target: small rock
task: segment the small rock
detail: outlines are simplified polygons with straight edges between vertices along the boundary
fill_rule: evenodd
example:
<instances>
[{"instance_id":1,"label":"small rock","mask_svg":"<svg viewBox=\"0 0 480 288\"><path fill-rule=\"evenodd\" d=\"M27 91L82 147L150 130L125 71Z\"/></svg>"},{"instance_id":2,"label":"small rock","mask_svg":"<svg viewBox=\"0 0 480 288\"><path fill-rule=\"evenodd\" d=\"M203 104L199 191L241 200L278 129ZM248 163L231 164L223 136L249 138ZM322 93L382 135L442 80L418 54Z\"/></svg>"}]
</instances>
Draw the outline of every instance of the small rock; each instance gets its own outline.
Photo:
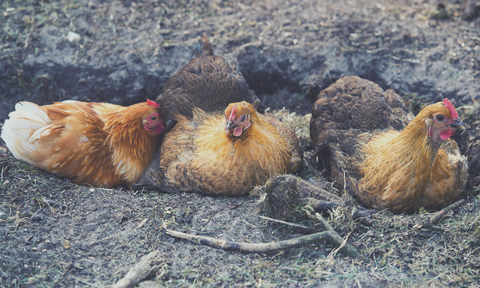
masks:
<instances>
[{"instance_id":1,"label":"small rock","mask_svg":"<svg viewBox=\"0 0 480 288\"><path fill-rule=\"evenodd\" d=\"M177 209L175 212L175 214L177 218L180 218L186 214L186 212L182 209Z\"/></svg>"},{"instance_id":2,"label":"small rock","mask_svg":"<svg viewBox=\"0 0 480 288\"><path fill-rule=\"evenodd\" d=\"M476 1L472 0L470 0L465 3L463 16L461 17L465 20L471 20L475 18L479 14L480 6L477 5Z\"/></svg>"},{"instance_id":3,"label":"small rock","mask_svg":"<svg viewBox=\"0 0 480 288\"><path fill-rule=\"evenodd\" d=\"M69 42L76 42L80 40L80 35L74 32L70 31L69 31L67 35L67 38Z\"/></svg>"},{"instance_id":4,"label":"small rock","mask_svg":"<svg viewBox=\"0 0 480 288\"><path fill-rule=\"evenodd\" d=\"M183 219L186 223L190 224L192 221L191 217L188 215L186 215Z\"/></svg>"},{"instance_id":5,"label":"small rock","mask_svg":"<svg viewBox=\"0 0 480 288\"><path fill-rule=\"evenodd\" d=\"M141 288L150 288L165 287L153 281L147 281L149 280L142 282L138 283L138 287Z\"/></svg>"},{"instance_id":6,"label":"small rock","mask_svg":"<svg viewBox=\"0 0 480 288\"><path fill-rule=\"evenodd\" d=\"M87 269L93 266L95 264L90 261L86 260L85 260L81 263L83 264L83 268Z\"/></svg>"},{"instance_id":7,"label":"small rock","mask_svg":"<svg viewBox=\"0 0 480 288\"><path fill-rule=\"evenodd\" d=\"M34 214L36 215L33 215L30 219L35 222L38 222L43 221L44 218L43 215L39 214Z\"/></svg>"},{"instance_id":8,"label":"small rock","mask_svg":"<svg viewBox=\"0 0 480 288\"><path fill-rule=\"evenodd\" d=\"M115 213L114 216L115 221L120 224L122 221L126 220L126 218L124 214L121 212L119 211Z\"/></svg>"}]
</instances>

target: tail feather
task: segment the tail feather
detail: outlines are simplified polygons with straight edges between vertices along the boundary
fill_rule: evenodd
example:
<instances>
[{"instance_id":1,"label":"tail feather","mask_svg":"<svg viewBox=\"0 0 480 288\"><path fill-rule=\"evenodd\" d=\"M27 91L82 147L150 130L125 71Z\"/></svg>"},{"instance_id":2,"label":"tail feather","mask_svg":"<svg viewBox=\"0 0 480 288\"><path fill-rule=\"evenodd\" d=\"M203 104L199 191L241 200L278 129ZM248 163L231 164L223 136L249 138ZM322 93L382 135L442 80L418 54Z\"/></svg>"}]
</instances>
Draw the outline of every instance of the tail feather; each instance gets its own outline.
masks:
<instances>
[{"instance_id":1,"label":"tail feather","mask_svg":"<svg viewBox=\"0 0 480 288\"><path fill-rule=\"evenodd\" d=\"M203 38L200 38L197 46L195 50L196 56L198 57L203 56L214 55L213 52L213 50L208 39L207 33L204 33L202 37Z\"/></svg>"},{"instance_id":2,"label":"tail feather","mask_svg":"<svg viewBox=\"0 0 480 288\"><path fill-rule=\"evenodd\" d=\"M21 159L32 164L33 160L28 158L32 152L38 150L40 143L34 141L47 134L51 121L47 113L39 106L33 103L27 102L21 102L16 104L15 109L17 109L9 114L9 119L5 121L4 125L2 129L1 137L9 149L17 159Z\"/></svg>"},{"instance_id":3,"label":"tail feather","mask_svg":"<svg viewBox=\"0 0 480 288\"><path fill-rule=\"evenodd\" d=\"M9 113L11 114L15 114L19 113L21 118L22 117L26 119L29 119L36 122L41 123L48 124L46 123L52 122L51 121L47 113L39 106L33 103L24 101L16 104L15 107L16 111ZM8 116L12 117L11 115Z\"/></svg>"}]
</instances>

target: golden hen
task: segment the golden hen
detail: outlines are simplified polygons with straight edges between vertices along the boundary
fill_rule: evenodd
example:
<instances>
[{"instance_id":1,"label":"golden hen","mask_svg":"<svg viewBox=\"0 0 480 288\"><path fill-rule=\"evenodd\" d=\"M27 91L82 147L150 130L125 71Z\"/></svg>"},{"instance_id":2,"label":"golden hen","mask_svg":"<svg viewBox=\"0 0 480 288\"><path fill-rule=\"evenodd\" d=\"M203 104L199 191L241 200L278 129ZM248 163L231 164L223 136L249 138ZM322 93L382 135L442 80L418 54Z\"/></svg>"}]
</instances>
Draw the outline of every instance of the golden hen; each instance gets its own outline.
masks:
<instances>
[{"instance_id":1,"label":"golden hen","mask_svg":"<svg viewBox=\"0 0 480 288\"><path fill-rule=\"evenodd\" d=\"M160 161L157 167L147 172L150 182L164 191L171 192L203 192L218 195L242 195L251 190L253 186L264 184L268 178L275 175L299 171L302 161L302 152L297 138L294 131L278 120L272 114L263 115L256 112L251 104L246 102L231 103L225 111L225 115L217 114L210 115L198 108L194 108L192 119L185 118L177 124L166 134L160 150Z\"/></svg>"},{"instance_id":2,"label":"golden hen","mask_svg":"<svg viewBox=\"0 0 480 288\"><path fill-rule=\"evenodd\" d=\"M21 102L16 104L16 110L10 113L2 129L1 137L15 157L59 176L68 178L77 183L88 183L95 186L113 187L122 186L131 186L137 179L148 165L159 144L160 136L164 129L158 110L160 106L156 102L148 100L148 102L140 103L127 107L104 103L90 103L74 101L66 101L49 105L41 106L28 102Z\"/></svg>"},{"instance_id":3,"label":"golden hen","mask_svg":"<svg viewBox=\"0 0 480 288\"><path fill-rule=\"evenodd\" d=\"M395 213L418 211L422 207L428 210L442 208L460 197L467 181L468 167L466 159L460 152L455 141L450 139L457 129L465 129L464 124L460 121L456 110L448 100L425 107L414 119L398 96L391 89L385 92L375 83L356 77L345 77L320 93L314 106L311 124L311 134L320 161L324 163L337 187L341 189L346 188L351 192L356 194L365 205L378 209L388 209Z\"/></svg>"},{"instance_id":4,"label":"golden hen","mask_svg":"<svg viewBox=\"0 0 480 288\"><path fill-rule=\"evenodd\" d=\"M134 186L138 189L144 187L151 188L155 187L167 192L195 191L216 194L241 195L247 193L255 185L263 184L269 177L279 174L299 171L304 156L294 131L270 114L263 115L256 111L259 101L254 92L250 90L241 73L234 64L214 54L205 34L200 40L201 45L196 57L167 81L164 92L156 99L162 106L161 115L168 119L173 119L178 122L164 137L160 151Z\"/></svg>"}]
</instances>

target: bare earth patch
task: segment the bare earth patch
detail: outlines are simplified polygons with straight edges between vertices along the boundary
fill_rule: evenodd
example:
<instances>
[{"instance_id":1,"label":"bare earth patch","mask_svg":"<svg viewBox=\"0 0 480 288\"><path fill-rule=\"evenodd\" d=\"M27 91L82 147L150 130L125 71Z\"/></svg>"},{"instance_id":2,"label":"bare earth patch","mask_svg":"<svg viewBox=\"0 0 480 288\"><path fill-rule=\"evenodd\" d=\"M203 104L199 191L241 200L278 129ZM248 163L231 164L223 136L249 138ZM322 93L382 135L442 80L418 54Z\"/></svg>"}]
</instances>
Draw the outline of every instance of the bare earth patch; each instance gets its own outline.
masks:
<instances>
[{"instance_id":1,"label":"bare earth patch","mask_svg":"<svg viewBox=\"0 0 480 288\"><path fill-rule=\"evenodd\" d=\"M225 251L168 236L163 228L238 242L263 243L285 240L305 235L301 230L266 220L263 216L260 188L250 196L232 198L183 193L170 195L157 192L99 188L74 184L18 161L0 143L0 287L104 287L115 284L144 256L155 250L160 250L160 267L141 287L201 286L222 287L297 287L301 286L350 287L437 287L450 286L477 287L480 283L480 207L479 203L480 165L479 101L480 93L480 32L479 1L368 1L364 0L324 1L173 1L126 1L72 0L54 1L4 0L0 6L0 124L4 121L16 102L26 99L41 104L68 99L111 102L125 105L156 98L167 79L189 60L198 37L207 31L215 53L236 62L250 86L267 107L295 129L305 152L306 163L300 177L354 203L323 215L330 225L362 254L354 259L341 253L331 254L336 247L327 241L274 253L248 253ZM356 75L376 82L384 89L392 88L405 99L414 114L426 104L447 97L454 101L467 125L467 132L455 138L470 163L470 179L464 205L449 212L434 227L425 226L435 212L422 211L413 215L394 215L386 211L372 214L369 226L353 217L356 209L354 200L333 189L316 166L308 130L312 103L321 90L345 75ZM317 220L306 216L297 218L297 223L311 227L315 231L324 231ZM81 35L78 41L68 41L68 31Z\"/></svg>"}]
</instances>

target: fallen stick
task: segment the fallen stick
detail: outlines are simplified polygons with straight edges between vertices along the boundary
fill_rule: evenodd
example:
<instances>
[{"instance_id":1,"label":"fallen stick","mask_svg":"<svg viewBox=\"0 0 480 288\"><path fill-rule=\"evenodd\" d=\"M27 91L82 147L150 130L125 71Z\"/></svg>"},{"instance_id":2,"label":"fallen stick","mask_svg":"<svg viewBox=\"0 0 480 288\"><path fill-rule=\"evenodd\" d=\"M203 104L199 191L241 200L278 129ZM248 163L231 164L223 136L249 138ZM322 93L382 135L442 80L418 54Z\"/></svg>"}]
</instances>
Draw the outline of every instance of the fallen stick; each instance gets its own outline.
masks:
<instances>
[{"instance_id":1,"label":"fallen stick","mask_svg":"<svg viewBox=\"0 0 480 288\"><path fill-rule=\"evenodd\" d=\"M344 239L333 230L325 231L296 238L288 240L271 243L247 243L227 242L226 240L209 237L189 234L166 229L166 233L175 237L185 239L204 245L208 245L215 248L218 248L229 251L238 251L245 252L264 253L293 248L310 244L316 243L320 241L329 241L339 246L344 242ZM357 250L347 243L341 251L347 255L354 258L359 257L360 255Z\"/></svg>"},{"instance_id":2,"label":"fallen stick","mask_svg":"<svg viewBox=\"0 0 480 288\"><path fill-rule=\"evenodd\" d=\"M262 219L268 220L274 222L291 226L297 228L303 229L304 231L313 232L314 229L310 227L303 225L298 224L284 221L268 217L264 216L258 216Z\"/></svg>"},{"instance_id":3,"label":"fallen stick","mask_svg":"<svg viewBox=\"0 0 480 288\"><path fill-rule=\"evenodd\" d=\"M308 205L312 207L314 211L319 212L327 212L337 207L342 206L343 206L343 204L339 202L327 201L306 197L307 198L299 199L299 204L304 205Z\"/></svg>"},{"instance_id":4,"label":"fallen stick","mask_svg":"<svg viewBox=\"0 0 480 288\"><path fill-rule=\"evenodd\" d=\"M461 199L450 205L441 210L435 214L430 218L430 221L424 224L419 228L433 228L433 225L437 223L442 217L450 211L459 207L465 203L466 201L465 199Z\"/></svg>"},{"instance_id":5,"label":"fallen stick","mask_svg":"<svg viewBox=\"0 0 480 288\"><path fill-rule=\"evenodd\" d=\"M317 213L315 213L315 217L320 221L325 228L326 230L330 230L332 231L334 230L332 226L325 220L321 214Z\"/></svg>"},{"instance_id":6,"label":"fallen stick","mask_svg":"<svg viewBox=\"0 0 480 288\"><path fill-rule=\"evenodd\" d=\"M159 250L156 250L141 258L141 259L134 267L129 270L127 274L114 285L110 286L112 288L128 288L136 286L139 282L145 279L155 272L160 268L160 265L165 259L161 257Z\"/></svg>"}]
</instances>

